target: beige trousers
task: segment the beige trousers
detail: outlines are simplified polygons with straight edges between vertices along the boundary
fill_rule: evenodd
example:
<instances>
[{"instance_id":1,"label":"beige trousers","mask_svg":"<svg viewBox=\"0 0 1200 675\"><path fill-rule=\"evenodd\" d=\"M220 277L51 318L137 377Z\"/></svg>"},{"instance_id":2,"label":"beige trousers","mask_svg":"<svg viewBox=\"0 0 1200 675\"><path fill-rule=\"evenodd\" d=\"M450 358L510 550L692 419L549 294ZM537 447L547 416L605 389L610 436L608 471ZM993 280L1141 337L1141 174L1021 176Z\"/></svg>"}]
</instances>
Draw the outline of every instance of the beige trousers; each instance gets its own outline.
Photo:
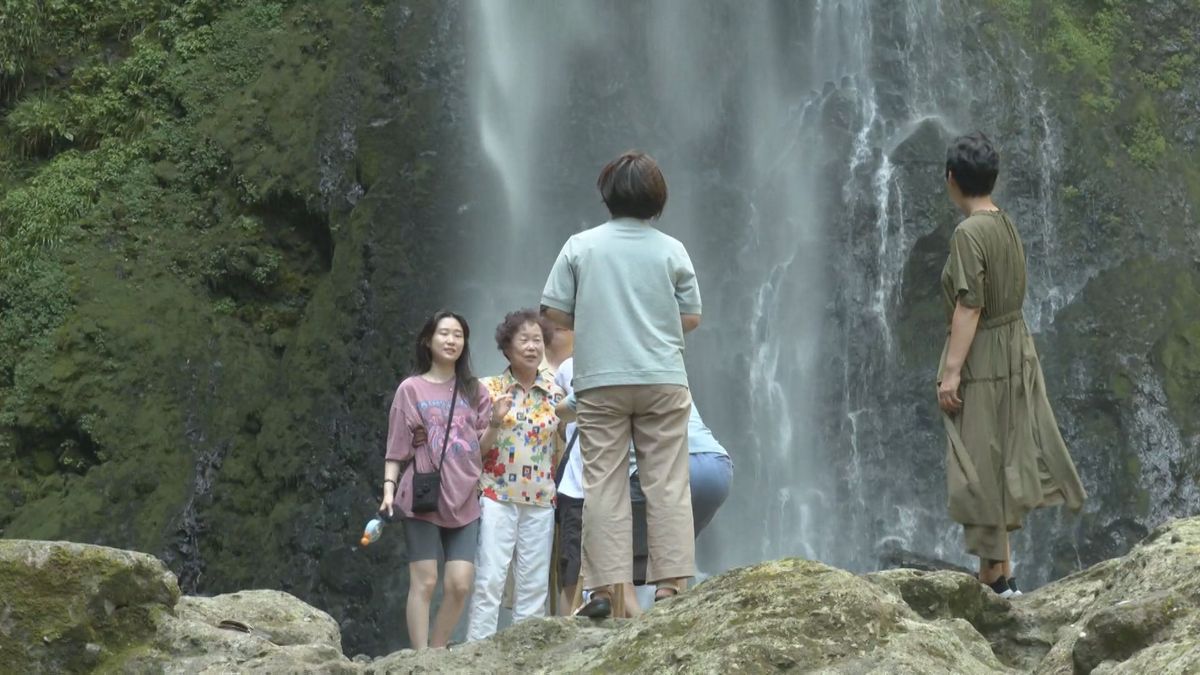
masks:
<instances>
[{"instance_id":1,"label":"beige trousers","mask_svg":"<svg viewBox=\"0 0 1200 675\"><path fill-rule=\"evenodd\" d=\"M689 478L687 430L691 404L690 390L680 385L629 385L589 389L578 393L578 423L583 464L584 501L582 543L582 577L587 589L596 589L620 583L632 583L633 574L632 513L629 486L629 442L634 442L640 480L646 499L649 558L647 572L648 583L695 576L695 554Z\"/></svg>"}]
</instances>

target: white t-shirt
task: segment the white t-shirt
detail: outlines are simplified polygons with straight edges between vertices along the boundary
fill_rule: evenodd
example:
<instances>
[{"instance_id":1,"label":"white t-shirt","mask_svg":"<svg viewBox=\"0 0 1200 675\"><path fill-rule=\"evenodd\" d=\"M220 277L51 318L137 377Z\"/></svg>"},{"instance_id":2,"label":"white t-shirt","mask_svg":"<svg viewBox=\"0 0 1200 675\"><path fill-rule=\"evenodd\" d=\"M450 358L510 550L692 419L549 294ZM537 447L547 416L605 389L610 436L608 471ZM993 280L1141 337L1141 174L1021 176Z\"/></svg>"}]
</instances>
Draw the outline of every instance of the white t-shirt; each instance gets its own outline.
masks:
<instances>
[{"instance_id":1,"label":"white t-shirt","mask_svg":"<svg viewBox=\"0 0 1200 675\"><path fill-rule=\"evenodd\" d=\"M577 499L584 499L584 493L582 479L583 470L582 455L578 448L580 439L576 438L575 444L569 448L569 455L562 479L558 487L558 493ZM569 396L573 391L572 382L574 367L574 358L568 358L560 364L554 380ZM575 434L577 427L575 423L569 423L566 429L566 438L568 442Z\"/></svg>"}]
</instances>

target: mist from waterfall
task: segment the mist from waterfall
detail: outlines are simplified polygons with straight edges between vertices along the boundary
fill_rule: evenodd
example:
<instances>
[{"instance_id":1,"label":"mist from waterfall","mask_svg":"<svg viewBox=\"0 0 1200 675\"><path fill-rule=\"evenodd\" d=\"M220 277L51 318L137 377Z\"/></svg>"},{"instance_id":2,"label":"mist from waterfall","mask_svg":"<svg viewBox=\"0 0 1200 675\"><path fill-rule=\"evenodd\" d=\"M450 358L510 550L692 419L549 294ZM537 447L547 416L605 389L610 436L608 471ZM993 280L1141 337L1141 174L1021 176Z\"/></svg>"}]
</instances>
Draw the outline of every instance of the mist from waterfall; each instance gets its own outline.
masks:
<instances>
[{"instance_id":1,"label":"mist from waterfall","mask_svg":"<svg viewBox=\"0 0 1200 675\"><path fill-rule=\"evenodd\" d=\"M975 91L957 23L967 20L972 8L964 2L838 0L615 3L594 0L473 1L467 4L469 92L478 143L474 164L463 168L472 246L461 263L470 281L454 289L461 308L474 323L478 371L491 374L504 365L487 338L505 310L537 305L547 270L568 235L608 219L593 184L600 167L620 151L637 146L661 162L671 190L661 228L683 241L693 256L704 300L704 325L687 339L687 359L694 397L706 421L736 460L734 492L700 543L701 566L707 573L758 560L800 555L858 570L875 567L880 547L890 543L961 562L958 528L945 515L941 468L943 442L931 412L934 363L911 363L901 346L915 339L940 343L942 332L908 338L900 307L914 247L956 218L941 192L945 140L984 123L974 118L983 99L1036 121L1027 138L1013 140L1033 149L1042 192L1056 181L1059 136L1045 102L1026 92L1016 101ZM1032 324L1044 326L1069 298L1045 263L1030 261ZM1050 249L1054 238L1052 206L1036 199L1015 208L1039 234L1031 245ZM934 289L941 262L931 276L914 282Z\"/></svg>"}]
</instances>

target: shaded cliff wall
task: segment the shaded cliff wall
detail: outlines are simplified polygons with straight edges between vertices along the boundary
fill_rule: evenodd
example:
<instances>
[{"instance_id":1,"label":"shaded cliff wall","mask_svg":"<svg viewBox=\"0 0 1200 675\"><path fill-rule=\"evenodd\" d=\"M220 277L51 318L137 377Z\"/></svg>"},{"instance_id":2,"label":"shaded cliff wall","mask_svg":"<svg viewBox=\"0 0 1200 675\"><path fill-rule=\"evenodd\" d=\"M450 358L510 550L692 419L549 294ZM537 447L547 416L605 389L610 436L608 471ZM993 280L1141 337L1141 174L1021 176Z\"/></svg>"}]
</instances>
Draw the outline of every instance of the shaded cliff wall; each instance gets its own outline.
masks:
<instances>
[{"instance_id":1,"label":"shaded cliff wall","mask_svg":"<svg viewBox=\"0 0 1200 675\"><path fill-rule=\"evenodd\" d=\"M83 541L135 548L164 557L190 593L265 586L286 589L331 612L341 622L349 650L385 651L403 640L404 557L395 537L365 552L354 549L359 530L376 505L386 413L396 381L409 367L412 330L434 304L447 256L432 254L446 242L443 155L452 145L453 45L446 46L453 5L436 2L269 2L194 0L181 3L20 3L0 21L0 161L2 256L0 267L0 531L4 536Z\"/></svg>"}]
</instances>

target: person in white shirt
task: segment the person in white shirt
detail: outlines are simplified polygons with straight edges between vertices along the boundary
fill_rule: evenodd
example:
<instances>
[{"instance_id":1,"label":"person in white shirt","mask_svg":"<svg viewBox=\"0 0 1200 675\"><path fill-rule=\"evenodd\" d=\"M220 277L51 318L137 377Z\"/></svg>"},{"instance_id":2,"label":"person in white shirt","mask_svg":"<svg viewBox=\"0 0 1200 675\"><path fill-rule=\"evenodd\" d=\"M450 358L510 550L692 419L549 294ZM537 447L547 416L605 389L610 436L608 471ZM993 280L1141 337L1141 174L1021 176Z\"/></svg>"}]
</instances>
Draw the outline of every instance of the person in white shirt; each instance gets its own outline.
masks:
<instances>
[{"instance_id":1,"label":"person in white shirt","mask_svg":"<svg viewBox=\"0 0 1200 675\"><path fill-rule=\"evenodd\" d=\"M694 538L698 537L711 521L728 496L732 482L733 462L727 451L704 423L693 402L688 425L689 479L691 496ZM558 564L562 598L560 606L567 615L579 576L579 544L581 535L583 498L582 465L577 439L562 461L557 518L560 525L561 540ZM631 451L631 491L634 519L634 584L625 586L626 617L638 614L638 603L634 593L634 586L646 583L647 556L644 496L640 494L636 460ZM573 359L568 359L562 363L555 381L567 395L557 410L560 420L567 423L567 439L573 438L576 400L571 383L573 372Z\"/></svg>"}]
</instances>

